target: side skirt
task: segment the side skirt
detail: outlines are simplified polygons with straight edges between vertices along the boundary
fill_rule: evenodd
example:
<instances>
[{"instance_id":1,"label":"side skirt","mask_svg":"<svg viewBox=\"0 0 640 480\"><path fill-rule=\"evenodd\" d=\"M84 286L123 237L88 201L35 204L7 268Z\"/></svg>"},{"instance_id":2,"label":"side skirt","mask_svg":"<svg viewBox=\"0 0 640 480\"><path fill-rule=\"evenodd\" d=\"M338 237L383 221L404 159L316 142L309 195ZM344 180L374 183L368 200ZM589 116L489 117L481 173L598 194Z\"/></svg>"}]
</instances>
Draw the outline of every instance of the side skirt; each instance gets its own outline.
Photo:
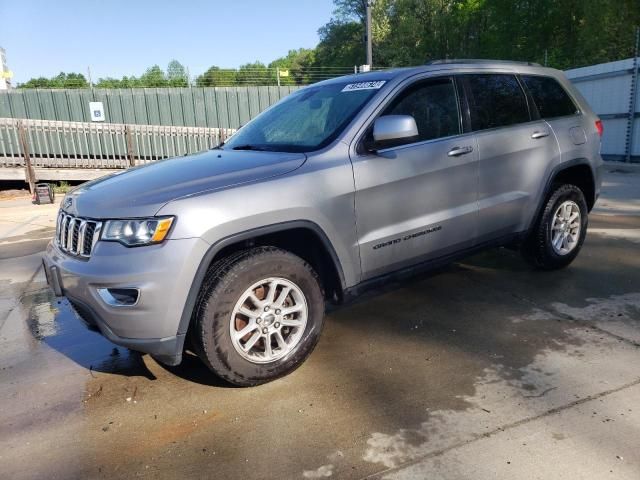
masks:
<instances>
[{"instance_id":1,"label":"side skirt","mask_svg":"<svg viewBox=\"0 0 640 480\"><path fill-rule=\"evenodd\" d=\"M370 290L392 282L404 281L417 275L437 269L456 261L487 249L506 246L513 244L518 244L526 236L526 232L520 232L503 236L450 254L416 263L398 270L371 278L350 287L343 291L343 301L346 302Z\"/></svg>"}]
</instances>

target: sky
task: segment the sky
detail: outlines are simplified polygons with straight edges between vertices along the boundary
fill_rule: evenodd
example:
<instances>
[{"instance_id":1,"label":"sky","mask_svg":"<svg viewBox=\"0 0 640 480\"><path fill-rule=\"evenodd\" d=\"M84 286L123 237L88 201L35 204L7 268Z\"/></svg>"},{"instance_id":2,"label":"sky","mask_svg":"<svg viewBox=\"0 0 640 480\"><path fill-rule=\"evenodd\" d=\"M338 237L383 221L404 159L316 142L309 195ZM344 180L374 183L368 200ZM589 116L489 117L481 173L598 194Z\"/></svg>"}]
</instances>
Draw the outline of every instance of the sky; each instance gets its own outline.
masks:
<instances>
[{"instance_id":1,"label":"sky","mask_svg":"<svg viewBox=\"0 0 640 480\"><path fill-rule=\"evenodd\" d=\"M102 0L0 0L0 46L6 50L7 64L14 74L13 84L39 76L52 77L62 71L86 74L89 66L93 82L102 77L140 76L148 66L159 64L164 70L171 59L176 59L188 68L192 76L200 74L213 65L231 69L257 60L266 64L295 48L312 48L319 42L317 30L328 21L334 8L331 0Z\"/></svg>"}]
</instances>

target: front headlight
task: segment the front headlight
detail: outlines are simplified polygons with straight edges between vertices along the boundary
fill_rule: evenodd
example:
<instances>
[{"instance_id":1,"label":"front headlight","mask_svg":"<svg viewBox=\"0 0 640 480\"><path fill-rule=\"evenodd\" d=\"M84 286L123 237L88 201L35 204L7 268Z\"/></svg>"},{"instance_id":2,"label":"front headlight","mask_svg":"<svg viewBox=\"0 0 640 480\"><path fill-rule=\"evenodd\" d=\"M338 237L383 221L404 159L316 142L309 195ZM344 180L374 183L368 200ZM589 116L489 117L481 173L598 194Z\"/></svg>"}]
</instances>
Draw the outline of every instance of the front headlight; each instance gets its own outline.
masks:
<instances>
[{"instance_id":1,"label":"front headlight","mask_svg":"<svg viewBox=\"0 0 640 480\"><path fill-rule=\"evenodd\" d=\"M107 241L117 241L126 246L139 246L159 243L163 241L169 231L174 220L174 217L150 217L152 218L139 219L107 220L103 228L101 239Z\"/></svg>"}]
</instances>

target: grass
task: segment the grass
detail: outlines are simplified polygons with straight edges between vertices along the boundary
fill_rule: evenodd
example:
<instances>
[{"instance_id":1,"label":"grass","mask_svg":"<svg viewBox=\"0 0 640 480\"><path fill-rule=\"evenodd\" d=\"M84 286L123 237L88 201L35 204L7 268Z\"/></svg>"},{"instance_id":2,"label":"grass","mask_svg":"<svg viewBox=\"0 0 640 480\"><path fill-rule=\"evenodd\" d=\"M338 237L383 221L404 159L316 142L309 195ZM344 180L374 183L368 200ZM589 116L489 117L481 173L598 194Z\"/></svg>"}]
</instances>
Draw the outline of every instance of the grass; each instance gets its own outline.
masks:
<instances>
[{"instance_id":1,"label":"grass","mask_svg":"<svg viewBox=\"0 0 640 480\"><path fill-rule=\"evenodd\" d=\"M69 183L65 181L61 181L53 185L54 192L57 194L64 194L69 191L72 187L72 185L69 185Z\"/></svg>"}]
</instances>

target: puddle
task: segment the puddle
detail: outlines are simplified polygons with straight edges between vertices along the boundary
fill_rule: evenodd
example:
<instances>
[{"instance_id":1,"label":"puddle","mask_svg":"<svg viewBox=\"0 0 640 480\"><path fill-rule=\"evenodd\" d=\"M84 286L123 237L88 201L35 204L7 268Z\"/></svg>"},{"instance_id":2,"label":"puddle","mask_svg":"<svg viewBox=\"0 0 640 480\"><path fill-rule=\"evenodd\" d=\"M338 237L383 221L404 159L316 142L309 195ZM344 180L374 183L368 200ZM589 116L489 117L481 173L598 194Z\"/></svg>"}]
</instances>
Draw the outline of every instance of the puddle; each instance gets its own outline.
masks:
<instances>
[{"instance_id":1,"label":"puddle","mask_svg":"<svg viewBox=\"0 0 640 480\"><path fill-rule=\"evenodd\" d=\"M113 373L127 375L153 377L141 360L141 354L113 344L98 333L87 328L66 299L57 298L47 287L46 288L24 294L20 300L27 313L26 321L29 331L38 344L47 346L69 358L79 365L93 372Z\"/></svg>"},{"instance_id":2,"label":"puddle","mask_svg":"<svg viewBox=\"0 0 640 480\"><path fill-rule=\"evenodd\" d=\"M564 327L564 336L562 340L551 337L545 347L532 357L528 364L519 366L497 363L486 368L475 380L473 394L460 397L468 406L463 410L443 409L427 411L424 422L415 428L403 428L393 433L375 432L368 438L363 460L390 468L421 458L436 456L449 449L500 431L505 425L516 424L582 398L586 398L635 376L633 364L637 362L637 349L595 329L568 323ZM534 308L530 314L511 318L511 322L521 325L530 324L543 332L563 323L551 309L574 318L598 324L604 318L638 313L638 293L598 299L589 299L590 305L578 308L555 302L547 312Z\"/></svg>"}]
</instances>

